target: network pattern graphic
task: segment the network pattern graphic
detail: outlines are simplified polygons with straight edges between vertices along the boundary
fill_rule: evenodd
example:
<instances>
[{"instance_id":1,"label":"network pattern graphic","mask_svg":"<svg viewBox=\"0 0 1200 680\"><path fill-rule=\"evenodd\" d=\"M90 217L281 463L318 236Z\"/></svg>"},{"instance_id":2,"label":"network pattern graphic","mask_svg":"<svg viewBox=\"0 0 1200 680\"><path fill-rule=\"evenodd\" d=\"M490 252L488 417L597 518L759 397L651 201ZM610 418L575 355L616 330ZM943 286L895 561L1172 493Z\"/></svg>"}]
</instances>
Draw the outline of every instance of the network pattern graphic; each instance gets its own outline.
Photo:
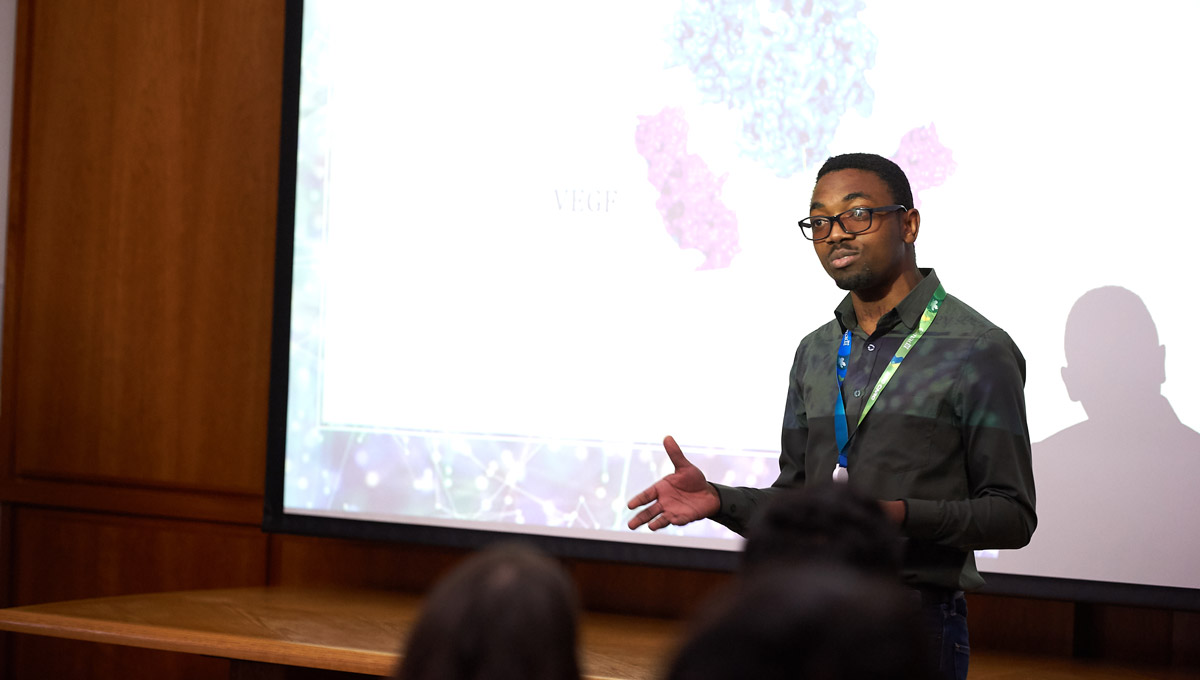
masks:
<instances>
[{"instance_id":1,"label":"network pattern graphic","mask_svg":"<svg viewBox=\"0 0 1200 680\"><path fill-rule=\"evenodd\" d=\"M314 434L311 448L325 455L291 461L287 492L290 507L372 517L446 519L579 530L622 531L632 513L625 508L627 499L673 469L660 444L545 440L531 437L395 431L390 433L329 428ZM774 456L699 449L689 453L693 460L707 470L714 481L751 486L771 483L777 471ZM685 527L670 527L665 533L698 537L732 537L726 528L704 521Z\"/></svg>"}]
</instances>

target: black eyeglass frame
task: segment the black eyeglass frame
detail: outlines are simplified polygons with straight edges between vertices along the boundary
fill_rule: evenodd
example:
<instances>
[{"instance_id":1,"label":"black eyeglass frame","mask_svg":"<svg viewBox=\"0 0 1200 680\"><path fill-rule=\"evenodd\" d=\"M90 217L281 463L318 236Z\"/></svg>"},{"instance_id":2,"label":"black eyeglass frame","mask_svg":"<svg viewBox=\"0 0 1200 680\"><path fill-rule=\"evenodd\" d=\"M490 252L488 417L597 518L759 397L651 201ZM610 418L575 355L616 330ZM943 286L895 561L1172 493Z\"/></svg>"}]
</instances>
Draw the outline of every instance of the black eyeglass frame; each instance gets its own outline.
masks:
<instances>
[{"instance_id":1,"label":"black eyeglass frame","mask_svg":"<svg viewBox=\"0 0 1200 680\"><path fill-rule=\"evenodd\" d=\"M846 234L858 234L868 231L873 224L873 217L875 213L886 213L908 209L902 203L873 208L862 206L851 208L835 216L819 215L813 215L798 221L803 235L810 241L817 241L826 239L832 233L833 225L835 221ZM865 210L869 213L866 225L860 229L852 229L848 227L842 218L850 213ZM828 232L818 238L815 234L816 229L810 222L815 219L825 219L830 220Z\"/></svg>"}]
</instances>

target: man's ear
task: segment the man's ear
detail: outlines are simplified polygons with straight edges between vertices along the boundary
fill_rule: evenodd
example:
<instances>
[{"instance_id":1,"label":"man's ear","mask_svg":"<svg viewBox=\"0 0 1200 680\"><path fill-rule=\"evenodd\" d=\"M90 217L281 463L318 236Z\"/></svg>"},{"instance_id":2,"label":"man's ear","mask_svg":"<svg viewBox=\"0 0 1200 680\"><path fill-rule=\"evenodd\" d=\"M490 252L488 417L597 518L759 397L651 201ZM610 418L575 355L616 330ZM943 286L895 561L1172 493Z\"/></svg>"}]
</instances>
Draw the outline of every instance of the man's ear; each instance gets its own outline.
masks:
<instances>
[{"instance_id":1,"label":"man's ear","mask_svg":"<svg viewBox=\"0 0 1200 680\"><path fill-rule=\"evenodd\" d=\"M920 214L918 210L914 208L907 211L903 218L901 235L903 241L907 244L914 244L918 236L920 225Z\"/></svg>"}]
</instances>

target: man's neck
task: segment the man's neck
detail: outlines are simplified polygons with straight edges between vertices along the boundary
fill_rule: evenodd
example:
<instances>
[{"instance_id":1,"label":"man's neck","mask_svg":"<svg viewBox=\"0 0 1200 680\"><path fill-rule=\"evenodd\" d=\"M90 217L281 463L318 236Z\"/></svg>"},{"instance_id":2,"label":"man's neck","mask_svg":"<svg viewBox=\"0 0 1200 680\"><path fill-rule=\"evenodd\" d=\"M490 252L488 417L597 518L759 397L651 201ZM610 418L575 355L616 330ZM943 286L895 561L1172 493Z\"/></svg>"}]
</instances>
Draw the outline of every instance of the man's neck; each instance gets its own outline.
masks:
<instances>
[{"instance_id":1,"label":"man's neck","mask_svg":"<svg viewBox=\"0 0 1200 680\"><path fill-rule=\"evenodd\" d=\"M859 326L869 335L873 334L881 317L896 307L920 282L925 276L914 266L905 270L900 276L883 286L869 290L851 292L851 298Z\"/></svg>"}]
</instances>

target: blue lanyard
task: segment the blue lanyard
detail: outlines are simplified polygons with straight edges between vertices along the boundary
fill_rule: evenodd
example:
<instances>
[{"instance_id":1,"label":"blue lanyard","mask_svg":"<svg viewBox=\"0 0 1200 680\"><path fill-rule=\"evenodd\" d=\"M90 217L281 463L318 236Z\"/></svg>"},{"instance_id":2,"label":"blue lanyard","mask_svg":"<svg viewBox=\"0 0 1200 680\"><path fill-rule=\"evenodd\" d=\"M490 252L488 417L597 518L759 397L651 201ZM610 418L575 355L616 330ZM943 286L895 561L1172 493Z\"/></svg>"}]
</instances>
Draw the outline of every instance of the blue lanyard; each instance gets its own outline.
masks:
<instances>
[{"instance_id":1,"label":"blue lanyard","mask_svg":"<svg viewBox=\"0 0 1200 680\"><path fill-rule=\"evenodd\" d=\"M904 341L882 373L858 419L857 424L861 424L883 390L889 382L903 360L933 322L946 295L944 287L939 284L923 313L917 328ZM839 345L836 363L836 372L838 385L834 418L835 433L838 449L838 468L846 468L848 463L847 454L849 439L848 424L842 392L842 387L847 370L851 349L851 330L846 330Z\"/></svg>"}]
</instances>

